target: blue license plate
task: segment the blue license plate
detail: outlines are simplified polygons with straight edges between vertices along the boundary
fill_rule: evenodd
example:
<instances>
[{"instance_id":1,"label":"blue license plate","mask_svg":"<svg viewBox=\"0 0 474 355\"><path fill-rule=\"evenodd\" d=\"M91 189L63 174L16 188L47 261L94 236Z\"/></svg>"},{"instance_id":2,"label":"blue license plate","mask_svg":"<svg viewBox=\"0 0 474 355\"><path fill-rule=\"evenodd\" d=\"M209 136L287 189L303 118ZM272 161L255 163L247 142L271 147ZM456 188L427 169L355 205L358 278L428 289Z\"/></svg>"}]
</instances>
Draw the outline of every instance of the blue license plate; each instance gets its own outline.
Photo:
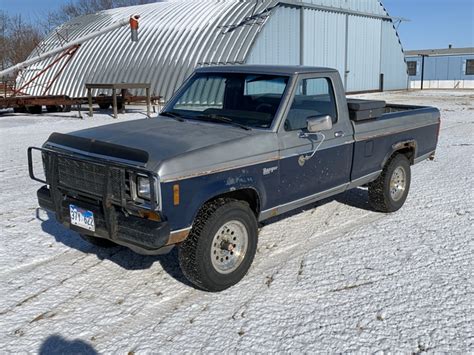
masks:
<instances>
[{"instance_id":1,"label":"blue license plate","mask_svg":"<svg viewBox=\"0 0 474 355\"><path fill-rule=\"evenodd\" d=\"M69 207L70 209L70 214L71 224L82 228L91 231L95 231L95 225L94 216L93 212L79 207L71 204Z\"/></svg>"}]
</instances>

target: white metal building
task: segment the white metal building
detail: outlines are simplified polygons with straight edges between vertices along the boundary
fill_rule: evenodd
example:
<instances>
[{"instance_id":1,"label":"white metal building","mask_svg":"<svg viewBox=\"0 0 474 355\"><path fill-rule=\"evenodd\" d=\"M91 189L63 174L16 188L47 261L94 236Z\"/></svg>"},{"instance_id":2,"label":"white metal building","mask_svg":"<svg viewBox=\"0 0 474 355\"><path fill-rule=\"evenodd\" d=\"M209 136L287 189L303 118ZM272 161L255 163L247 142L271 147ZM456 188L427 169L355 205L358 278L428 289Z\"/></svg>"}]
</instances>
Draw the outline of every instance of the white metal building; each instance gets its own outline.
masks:
<instances>
[{"instance_id":1,"label":"white metal building","mask_svg":"<svg viewBox=\"0 0 474 355\"><path fill-rule=\"evenodd\" d=\"M474 48L450 48L438 49L415 50L406 52L406 59L408 66L410 88L415 89L474 89Z\"/></svg>"},{"instance_id":2,"label":"white metal building","mask_svg":"<svg viewBox=\"0 0 474 355\"><path fill-rule=\"evenodd\" d=\"M407 69L401 44L391 19L379 0L288 0L284 1L268 0L261 1L217 0L183 1L161 2L109 10L77 18L61 26L50 34L31 56L54 48L65 41L69 41L107 26L114 22L135 14L141 15L139 43L132 43L129 39L130 34L128 28L120 28L84 43L60 73L58 64L37 80L38 84L27 89L28 94L39 95L53 81L48 93L81 97L85 96L84 84L92 82L151 82L153 93L168 99L176 89L192 72L196 66L236 64L285 64L334 67L341 72L347 92L407 89ZM17 81L19 85L30 79L55 60L49 58L24 70Z\"/></svg>"}]
</instances>

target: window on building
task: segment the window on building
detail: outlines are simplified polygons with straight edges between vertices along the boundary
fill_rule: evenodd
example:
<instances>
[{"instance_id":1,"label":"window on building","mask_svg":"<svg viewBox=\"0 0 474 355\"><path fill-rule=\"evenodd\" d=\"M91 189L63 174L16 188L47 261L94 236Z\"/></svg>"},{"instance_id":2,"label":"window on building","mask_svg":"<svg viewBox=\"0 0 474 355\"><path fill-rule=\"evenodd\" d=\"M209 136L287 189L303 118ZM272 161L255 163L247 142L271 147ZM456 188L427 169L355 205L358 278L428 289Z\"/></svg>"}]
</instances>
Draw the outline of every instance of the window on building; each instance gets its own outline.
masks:
<instances>
[{"instance_id":1,"label":"window on building","mask_svg":"<svg viewBox=\"0 0 474 355\"><path fill-rule=\"evenodd\" d=\"M330 80L325 78L316 78L314 79L305 79L300 81L296 89L295 97L284 125L285 130L288 131L300 130L307 127L307 121L308 117L331 115L334 124L337 120L337 112L333 89Z\"/></svg>"},{"instance_id":2,"label":"window on building","mask_svg":"<svg viewBox=\"0 0 474 355\"><path fill-rule=\"evenodd\" d=\"M407 62L408 70L408 75L411 76L416 76L417 74L417 61L409 61Z\"/></svg>"},{"instance_id":3,"label":"window on building","mask_svg":"<svg viewBox=\"0 0 474 355\"><path fill-rule=\"evenodd\" d=\"M474 75L474 60L472 59L466 61L466 75Z\"/></svg>"}]
</instances>

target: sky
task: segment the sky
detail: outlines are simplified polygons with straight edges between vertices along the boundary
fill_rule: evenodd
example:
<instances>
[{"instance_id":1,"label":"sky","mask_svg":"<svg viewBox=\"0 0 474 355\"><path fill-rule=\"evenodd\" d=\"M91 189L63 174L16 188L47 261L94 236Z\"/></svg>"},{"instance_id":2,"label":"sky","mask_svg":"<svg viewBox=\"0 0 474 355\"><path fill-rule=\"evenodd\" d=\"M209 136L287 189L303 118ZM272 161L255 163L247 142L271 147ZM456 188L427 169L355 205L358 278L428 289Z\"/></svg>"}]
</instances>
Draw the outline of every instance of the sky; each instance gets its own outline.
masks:
<instances>
[{"instance_id":1,"label":"sky","mask_svg":"<svg viewBox=\"0 0 474 355\"><path fill-rule=\"evenodd\" d=\"M418 49L446 48L450 43L455 47L474 47L474 0L381 0L391 16L408 19L408 22L403 21L398 28L403 46L406 50ZM12 14L22 14L25 20L32 21L52 10L72 0L0 0L0 9Z\"/></svg>"},{"instance_id":2,"label":"sky","mask_svg":"<svg viewBox=\"0 0 474 355\"><path fill-rule=\"evenodd\" d=\"M383 4L392 17L400 17L408 19L410 22L402 22L398 29L402 42L404 48L408 50L413 49L422 49L445 48L451 43L454 47L474 47L474 0L383 0Z\"/></svg>"}]
</instances>

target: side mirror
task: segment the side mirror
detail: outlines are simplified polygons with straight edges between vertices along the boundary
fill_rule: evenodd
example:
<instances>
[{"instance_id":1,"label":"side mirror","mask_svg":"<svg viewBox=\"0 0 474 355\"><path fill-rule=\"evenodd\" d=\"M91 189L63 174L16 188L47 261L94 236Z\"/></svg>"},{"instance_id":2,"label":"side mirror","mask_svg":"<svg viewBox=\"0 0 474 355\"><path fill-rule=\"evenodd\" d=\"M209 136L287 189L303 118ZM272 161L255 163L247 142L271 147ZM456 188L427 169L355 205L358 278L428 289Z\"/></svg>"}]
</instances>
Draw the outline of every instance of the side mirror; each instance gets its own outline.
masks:
<instances>
[{"instance_id":1,"label":"side mirror","mask_svg":"<svg viewBox=\"0 0 474 355\"><path fill-rule=\"evenodd\" d=\"M332 129L332 118L329 114L324 116L311 116L307 118L307 129L309 133L317 133L323 131L327 131Z\"/></svg>"}]
</instances>

